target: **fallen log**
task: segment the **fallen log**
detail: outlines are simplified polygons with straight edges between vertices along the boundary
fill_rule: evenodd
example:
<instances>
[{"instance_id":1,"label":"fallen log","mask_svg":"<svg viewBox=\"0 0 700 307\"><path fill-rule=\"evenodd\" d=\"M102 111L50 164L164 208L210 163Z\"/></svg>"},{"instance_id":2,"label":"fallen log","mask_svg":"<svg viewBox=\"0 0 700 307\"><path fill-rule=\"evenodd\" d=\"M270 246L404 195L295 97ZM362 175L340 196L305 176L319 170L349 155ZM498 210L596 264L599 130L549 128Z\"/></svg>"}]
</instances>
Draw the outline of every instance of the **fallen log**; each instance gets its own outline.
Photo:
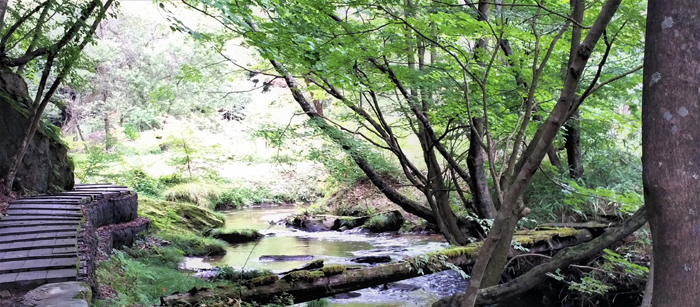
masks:
<instances>
[{"instance_id":1,"label":"fallen log","mask_svg":"<svg viewBox=\"0 0 700 307\"><path fill-rule=\"evenodd\" d=\"M183 303L193 304L212 297L229 298L245 301L254 301L260 304L267 303L284 293L292 295L295 303L299 303L384 284L461 267L466 268L472 265L482 244L478 242L465 246L452 248L374 267L351 270L341 265L324 266L320 271L298 271L288 274L281 278L264 277L251 280L246 285L225 287L193 289L185 293L176 293L161 298L161 305L175 305ZM520 232L513 239L530 250L524 251L513 250L512 257L524 254L551 252L593 240L593 235L585 229L577 230L570 228L564 228L553 230Z\"/></svg>"}]
</instances>

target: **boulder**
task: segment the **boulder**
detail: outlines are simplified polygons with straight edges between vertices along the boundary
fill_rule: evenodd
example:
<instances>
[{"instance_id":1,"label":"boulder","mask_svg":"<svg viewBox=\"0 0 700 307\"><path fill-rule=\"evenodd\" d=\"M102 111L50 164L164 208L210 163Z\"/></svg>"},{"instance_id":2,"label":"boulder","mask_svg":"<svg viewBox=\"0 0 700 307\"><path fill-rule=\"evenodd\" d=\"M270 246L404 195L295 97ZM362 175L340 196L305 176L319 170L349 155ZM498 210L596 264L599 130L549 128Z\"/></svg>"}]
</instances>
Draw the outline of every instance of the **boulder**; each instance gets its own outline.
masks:
<instances>
[{"instance_id":1,"label":"boulder","mask_svg":"<svg viewBox=\"0 0 700 307\"><path fill-rule=\"evenodd\" d=\"M258 240L263 237L265 237L256 230L250 229L216 229L209 234L213 237L225 241L232 244L249 242Z\"/></svg>"},{"instance_id":2,"label":"boulder","mask_svg":"<svg viewBox=\"0 0 700 307\"><path fill-rule=\"evenodd\" d=\"M41 124L30 143L19 167L13 187L26 189L40 193L52 192L72 189L74 182L74 165L68 155L68 149L59 136L60 132L56 127L49 124ZM28 106L30 101L25 81L19 76L6 70L0 70L0 177L5 177L10 167L10 161L21 143L26 129L30 125Z\"/></svg>"},{"instance_id":3,"label":"boulder","mask_svg":"<svg viewBox=\"0 0 700 307\"><path fill-rule=\"evenodd\" d=\"M84 283L78 282L64 282L62 283L53 283L44 285L28 292L24 297L24 306L31 307L88 307L92 297L92 292L89 286Z\"/></svg>"}]
</instances>

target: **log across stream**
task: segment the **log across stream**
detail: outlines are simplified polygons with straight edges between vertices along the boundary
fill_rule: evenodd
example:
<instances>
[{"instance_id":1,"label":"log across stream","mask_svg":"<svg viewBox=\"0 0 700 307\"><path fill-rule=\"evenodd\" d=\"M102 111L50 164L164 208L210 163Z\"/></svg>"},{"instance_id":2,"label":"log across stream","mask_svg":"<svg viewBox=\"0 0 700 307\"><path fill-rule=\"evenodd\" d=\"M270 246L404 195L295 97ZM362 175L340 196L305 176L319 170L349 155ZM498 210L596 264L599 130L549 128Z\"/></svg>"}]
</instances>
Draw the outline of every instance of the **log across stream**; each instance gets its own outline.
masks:
<instances>
[{"instance_id":1,"label":"log across stream","mask_svg":"<svg viewBox=\"0 0 700 307\"><path fill-rule=\"evenodd\" d=\"M397 241L412 242L405 237L379 236L375 238L366 235L333 233L327 234L330 238L318 234L304 234L292 235L279 228L270 228L267 224L258 222L249 223L248 228L259 228L277 233L277 237L266 238L258 244L264 246L264 240L272 239L275 246L285 241L301 243L307 247L294 249L287 246L277 246L279 254L290 255L302 255L319 248L312 246L320 241L321 246L330 242L341 242L346 247L339 253L324 251L315 256L326 261L323 268L309 271L297 271L286 275L255 279L240 287L233 288L193 289L186 293L178 293L162 298L163 304L170 305L185 301L195 303L212 296L225 297L261 303L268 302L276 296L286 293L294 296L297 303L387 284L426 275L461 267L468 271L479 248L480 244L476 243L468 246L446 249L446 244L438 242L439 238L423 237L413 242L421 248L413 248L409 245L399 249L389 243L388 251L393 251L394 262L367 267L348 266L348 258L377 249L372 243ZM568 228L522 232L514 239L527 249L516 251L512 256L528 253L550 253L565 247L582 243L594 238L589 231ZM275 250L269 247L251 253L252 246L232 246L228 257L238 254L252 254L246 266L250 268L264 268L269 264L277 272L303 266L296 262L286 263L258 261L259 256L274 254ZM429 305L440 296L444 296L452 293L441 293L436 297L424 298L424 301L405 304L398 302L385 301L386 306L424 306ZM279 209L258 209L252 218L274 219ZM216 264L226 260L230 266L240 268L243 264L229 262L234 258L208 259ZM248 213L238 212L244 217L232 217L239 225L241 220L251 221L250 210ZM368 301L358 298L355 302L365 302L375 306L382 306L377 301ZM462 280L459 288L451 291L462 291L466 283ZM357 247L354 252L348 252L348 245ZM451 278L461 280L459 276L452 272ZM343 236L347 236L351 240L342 240ZM352 236L356 236L358 242L352 240ZM345 306L340 302L334 302L339 306ZM238 261L243 262L245 258L239 257ZM370 239L359 240L364 236ZM406 258L407 254L414 254Z\"/></svg>"}]
</instances>

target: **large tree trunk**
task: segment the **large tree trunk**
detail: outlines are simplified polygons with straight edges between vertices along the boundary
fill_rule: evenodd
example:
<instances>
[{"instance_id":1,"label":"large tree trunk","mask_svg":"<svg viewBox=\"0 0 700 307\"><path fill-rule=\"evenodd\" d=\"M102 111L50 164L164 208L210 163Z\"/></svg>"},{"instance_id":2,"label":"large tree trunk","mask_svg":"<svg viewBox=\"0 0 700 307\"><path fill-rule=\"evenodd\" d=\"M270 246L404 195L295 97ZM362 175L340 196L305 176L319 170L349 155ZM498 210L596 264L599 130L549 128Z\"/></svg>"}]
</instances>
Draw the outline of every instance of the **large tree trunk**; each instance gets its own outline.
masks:
<instances>
[{"instance_id":1,"label":"large tree trunk","mask_svg":"<svg viewBox=\"0 0 700 307\"><path fill-rule=\"evenodd\" d=\"M654 292L652 303L653 307L700 306L700 236L700 78L698 74L700 67L700 22L700 6L695 0L650 0L648 9L643 91L642 130L643 169L644 191L653 240Z\"/></svg>"},{"instance_id":2,"label":"large tree trunk","mask_svg":"<svg viewBox=\"0 0 700 307\"><path fill-rule=\"evenodd\" d=\"M485 153L478 140L479 135L483 135L483 119L474 117L473 122L477 133L472 132L470 135L470 144L467 162L468 167L473 184L472 188L473 200L474 205L480 218L493 219L496 217L496 209L492 201L489 189L486 172L484 167Z\"/></svg>"}]
</instances>

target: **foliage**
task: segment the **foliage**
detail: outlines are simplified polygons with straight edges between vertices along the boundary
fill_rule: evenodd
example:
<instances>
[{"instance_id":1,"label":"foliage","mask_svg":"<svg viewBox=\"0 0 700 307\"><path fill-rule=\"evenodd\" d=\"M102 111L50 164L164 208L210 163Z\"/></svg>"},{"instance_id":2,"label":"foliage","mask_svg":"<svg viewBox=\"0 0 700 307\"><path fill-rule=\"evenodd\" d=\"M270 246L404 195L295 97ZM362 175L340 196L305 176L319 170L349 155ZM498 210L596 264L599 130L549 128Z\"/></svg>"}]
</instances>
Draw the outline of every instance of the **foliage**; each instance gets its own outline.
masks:
<instances>
[{"instance_id":1,"label":"foliage","mask_svg":"<svg viewBox=\"0 0 700 307\"><path fill-rule=\"evenodd\" d=\"M105 171L109 168L110 163L118 161L121 159L119 154L111 152L105 152L104 147L98 144L85 144L85 155L79 159L74 156L75 170L76 168L75 176L82 182L99 181L99 177L104 177Z\"/></svg>"},{"instance_id":2,"label":"foliage","mask_svg":"<svg viewBox=\"0 0 700 307\"><path fill-rule=\"evenodd\" d=\"M96 273L98 284L112 287L117 293L117 297L113 299L107 299L106 304L112 306L130 306L131 304L150 305L158 304L161 296L176 292L184 292L197 286L211 286L212 284L197 278L184 275L177 270L177 264L173 265L171 261L166 265L162 265L153 261L145 262L132 258L125 252L115 251L114 255L108 260L99 263Z\"/></svg>"},{"instance_id":3,"label":"foliage","mask_svg":"<svg viewBox=\"0 0 700 307\"><path fill-rule=\"evenodd\" d=\"M561 274L560 269L557 269L557 271L553 273L547 273L548 276L554 279L569 284L569 290L577 291L589 296L596 295L602 295L606 294L609 290L614 290L615 288L604 283L597 279L593 277L593 272L587 274L579 281L569 281L565 280L565 276Z\"/></svg>"}]
</instances>

